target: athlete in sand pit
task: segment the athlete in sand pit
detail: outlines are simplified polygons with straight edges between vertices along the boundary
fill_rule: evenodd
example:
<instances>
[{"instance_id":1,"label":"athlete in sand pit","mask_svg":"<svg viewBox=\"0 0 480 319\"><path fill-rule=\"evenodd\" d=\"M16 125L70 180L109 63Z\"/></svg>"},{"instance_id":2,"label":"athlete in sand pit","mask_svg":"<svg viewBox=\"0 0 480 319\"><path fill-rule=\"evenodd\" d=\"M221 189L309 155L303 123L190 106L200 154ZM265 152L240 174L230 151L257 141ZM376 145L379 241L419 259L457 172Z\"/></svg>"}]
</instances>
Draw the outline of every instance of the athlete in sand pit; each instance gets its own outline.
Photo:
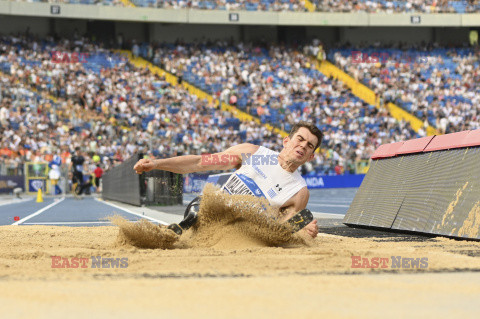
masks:
<instances>
[{"instance_id":1,"label":"athlete in sand pit","mask_svg":"<svg viewBox=\"0 0 480 319\"><path fill-rule=\"evenodd\" d=\"M278 207L280 211L286 211L282 219L286 221L300 211L306 208L309 197L309 193L306 183L297 170L300 166L314 158L314 151L320 146L323 136L322 132L313 124L306 122L300 122L294 125L288 137L283 138L283 150L278 153L264 147L247 143L235 145L222 152L208 155L188 155L156 160L142 159L135 164L134 169L138 174L156 169L182 174L213 170L224 170L237 169L226 182L223 188L228 194L249 194L266 198L272 206ZM315 219L303 229L311 236L316 238L318 230ZM187 208L187 212L198 209L199 201L197 197ZM187 220L190 216L190 220L184 223L188 228L196 221L196 214L186 216Z\"/></svg>"}]
</instances>

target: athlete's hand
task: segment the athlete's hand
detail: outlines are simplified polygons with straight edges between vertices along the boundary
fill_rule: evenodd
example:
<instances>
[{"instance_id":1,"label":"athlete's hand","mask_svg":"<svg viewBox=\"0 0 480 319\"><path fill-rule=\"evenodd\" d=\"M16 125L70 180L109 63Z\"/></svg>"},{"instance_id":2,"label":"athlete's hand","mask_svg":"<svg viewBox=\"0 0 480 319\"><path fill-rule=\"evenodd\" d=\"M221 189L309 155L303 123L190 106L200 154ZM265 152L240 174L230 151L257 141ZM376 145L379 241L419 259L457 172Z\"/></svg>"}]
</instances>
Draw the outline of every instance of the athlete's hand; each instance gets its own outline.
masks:
<instances>
[{"instance_id":1,"label":"athlete's hand","mask_svg":"<svg viewBox=\"0 0 480 319\"><path fill-rule=\"evenodd\" d=\"M308 224L308 225L304 227L304 229L307 233L309 235L314 238L317 236L318 232L317 220L315 218L313 221Z\"/></svg>"},{"instance_id":2,"label":"athlete's hand","mask_svg":"<svg viewBox=\"0 0 480 319\"><path fill-rule=\"evenodd\" d=\"M153 170L155 167L155 165L153 161L149 159L141 159L135 164L133 169L135 170L137 174L142 174L143 172L147 172Z\"/></svg>"}]
</instances>

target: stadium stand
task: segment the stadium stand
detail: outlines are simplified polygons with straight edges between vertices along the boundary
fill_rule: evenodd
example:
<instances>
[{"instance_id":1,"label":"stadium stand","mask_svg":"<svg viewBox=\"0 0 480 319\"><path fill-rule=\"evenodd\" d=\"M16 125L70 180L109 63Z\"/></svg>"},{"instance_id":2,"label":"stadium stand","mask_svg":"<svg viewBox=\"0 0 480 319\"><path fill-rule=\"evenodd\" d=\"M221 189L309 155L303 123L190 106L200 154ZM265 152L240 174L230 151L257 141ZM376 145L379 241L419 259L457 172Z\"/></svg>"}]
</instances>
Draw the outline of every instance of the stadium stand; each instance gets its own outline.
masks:
<instances>
[{"instance_id":1,"label":"stadium stand","mask_svg":"<svg viewBox=\"0 0 480 319\"><path fill-rule=\"evenodd\" d=\"M208 10L232 10L261 11L306 11L303 1L295 0L292 1L288 0L225 0L197 1L187 1L179 0L171 1L141 0L133 0L134 4L139 7L174 8L172 9L185 8Z\"/></svg>"},{"instance_id":2,"label":"stadium stand","mask_svg":"<svg viewBox=\"0 0 480 319\"><path fill-rule=\"evenodd\" d=\"M316 119L316 124L325 131L325 143L327 150L314 165L316 173L331 173L338 164L343 167L351 167L355 160L368 159L375 148L384 141L407 136L423 136L425 132L415 133L407 123L399 123L384 111L376 109L374 105L367 105L354 96L338 81L330 80L316 70L307 56L290 48L272 46L267 49L250 45L246 46L232 47L225 44L213 46L187 44L174 46L170 45L158 47L153 51L148 45L134 49L139 54L150 54L150 58L168 71L180 76L185 80L219 98L223 102L235 105L239 108L261 119L262 123L278 123L282 129L288 131L293 123L300 119L307 120Z\"/></svg>"},{"instance_id":3,"label":"stadium stand","mask_svg":"<svg viewBox=\"0 0 480 319\"><path fill-rule=\"evenodd\" d=\"M376 0L362 0L358 1L338 0L316 0L312 2L316 5L317 11L328 12L344 12L393 13L413 13L417 12L426 13L465 13L478 12L480 9L480 5L479 1L453 1L443 0L439 1L431 0L416 0L398 1Z\"/></svg>"},{"instance_id":4,"label":"stadium stand","mask_svg":"<svg viewBox=\"0 0 480 319\"><path fill-rule=\"evenodd\" d=\"M372 48L361 48L343 48L331 50L327 56L344 70L383 96L386 102L391 101L437 128L442 133L449 133L480 128L478 119L480 96L480 87L478 83L480 75L479 49L469 48L451 48L432 47L395 49L382 47ZM365 62L360 61L356 62L358 54L368 57ZM377 57L373 60L374 52Z\"/></svg>"},{"instance_id":5,"label":"stadium stand","mask_svg":"<svg viewBox=\"0 0 480 319\"><path fill-rule=\"evenodd\" d=\"M2 72L2 105L0 112L3 133L2 148L21 155L16 161L29 161L38 158L48 159L57 148L67 154L73 146L82 146L92 154L100 154L106 163L123 160L138 150L149 149L154 157L207 152L214 152L239 142L251 142L273 148L281 144L279 136L254 123L244 123L189 94L180 87L174 87L145 70L136 69L123 58L81 39L56 43L50 40L28 41L24 38L7 37L2 39L2 54L0 60ZM404 123L399 124L385 113L363 103L345 90L339 82L331 81L309 66L308 58L289 49L282 55L279 47L272 47L269 52L280 57L270 60L268 50L250 46L239 52L232 50L226 56L241 67L235 81L224 90L217 84L208 86L195 78L195 72L205 72L205 78L216 83L226 83L219 73L210 75L207 69L193 70L201 64L189 65L190 71L186 69L183 78L229 102L239 91L237 106L261 118L263 123L286 123L283 128L288 130L294 121L314 116L320 119L318 123L325 131L325 152L311 165L305 168L305 172L333 174L338 173L338 166L348 168L347 172L354 172L354 160L368 158L378 144L392 140L385 137L394 130L398 138L416 136L415 132ZM88 55L87 63L54 63L53 52L73 53L75 49ZM182 55L172 56L173 47L156 49L153 59L161 64L167 61L178 64ZM250 70L259 62L264 74L257 74L257 81L248 81ZM222 48L218 48L218 55L212 54L210 49L192 54L205 61L205 54L220 60ZM277 99L273 93L281 86L286 86L285 99ZM170 62L166 67L168 71L175 73ZM247 81L241 84L242 74L246 76ZM13 100L17 101L12 108L7 107ZM243 64L238 64L243 53ZM309 89L309 94L298 92ZM289 67L279 67L280 63ZM255 97L251 101L246 96ZM284 80L291 76L291 81Z\"/></svg>"},{"instance_id":6,"label":"stadium stand","mask_svg":"<svg viewBox=\"0 0 480 319\"><path fill-rule=\"evenodd\" d=\"M133 67L124 59L80 39L73 43L65 41L57 45L50 41L29 41L24 38L6 37L1 42L0 65L2 72L0 119L2 135L2 155L9 165L15 162L19 171L23 161L48 160L57 152L67 161L73 147L80 146L91 155L95 154L101 156L106 166L122 161L138 151L149 150L148 155L156 157L164 157L192 153L212 153L240 142L258 143L261 139L268 146L280 145L281 138L255 123L242 123L227 112L223 112L190 94L180 87L174 87L148 71ZM81 48L81 52L88 53L88 63L55 63L52 59L52 50L71 54L70 45Z\"/></svg>"},{"instance_id":7,"label":"stadium stand","mask_svg":"<svg viewBox=\"0 0 480 319\"><path fill-rule=\"evenodd\" d=\"M118 6L130 6L154 8L169 9L180 9L215 10L234 10L257 11L308 11L305 6L305 2L300 0L204 0L196 1L174 0L87 0L50 0L46 1L36 0L26 0L26 2L38 2L61 3L74 4L95 5Z\"/></svg>"},{"instance_id":8,"label":"stadium stand","mask_svg":"<svg viewBox=\"0 0 480 319\"><path fill-rule=\"evenodd\" d=\"M202 10L234 10L257 11L293 11L346 12L391 13L455 13L460 14L478 12L480 11L480 1L476 0L465 1L431 0L424 1L422 0L393 1L385 0L361 0L357 1L341 0L314 0L310 1L294 0L198 0L194 1L178 0L67 0L20 0L28 2L38 2L61 3L93 5L122 6L131 6L170 9L184 9L188 8Z\"/></svg>"},{"instance_id":9,"label":"stadium stand","mask_svg":"<svg viewBox=\"0 0 480 319\"><path fill-rule=\"evenodd\" d=\"M442 60L451 77L438 76L438 64L434 63L419 66L423 71L410 73L411 83L401 81L409 64L394 59L402 56L402 50L385 49L390 58L381 70L373 63L354 64L351 60L353 48L331 49L327 55L338 66L378 92L384 99L379 107L360 100L340 81L326 76L317 70L310 56L315 53L316 44L302 47L243 44L233 45L223 42L212 43L142 44L132 43L133 56L141 56L170 73L213 96L213 100L208 101L167 82L165 78L133 65L126 58L79 37L73 40L31 39L10 36L1 38L0 69L2 73L0 119L2 134L3 167L20 167L20 162L53 157L54 150L68 154L74 146L81 146L91 154L100 154L106 166L119 162L138 151L150 150L150 156L157 157L215 152L240 142L260 143L274 149L281 145L281 136L273 133L264 126L270 124L288 132L295 121L314 119L325 135L322 151L315 161L302 167L304 173L319 174L355 173L355 162L368 159L379 145L424 136L425 130L414 131L408 123L394 119L382 105L391 100L423 119L445 132L458 130L467 125L469 130L477 127L476 108L471 107L478 99L478 86L472 84L475 90L465 90L465 84L478 81L478 54L470 49L460 50L453 56L448 49L437 48L431 53ZM218 101L231 105L260 119L259 123L241 121L231 113L216 108ZM434 83L441 87L452 84L452 94L438 95ZM61 59L75 56L86 56L85 63L66 63ZM425 99L414 106L407 98L420 95ZM393 93L402 89L402 101ZM422 80L429 85L419 87ZM364 49L368 55L375 51ZM393 90L388 84L395 83ZM458 77L462 71L463 81Z\"/></svg>"},{"instance_id":10,"label":"stadium stand","mask_svg":"<svg viewBox=\"0 0 480 319\"><path fill-rule=\"evenodd\" d=\"M126 1L128 4L128 1L116 0L12 0L10 1L21 2L44 2L55 4L72 4L91 5L95 5L116 6L126 6Z\"/></svg>"}]
</instances>

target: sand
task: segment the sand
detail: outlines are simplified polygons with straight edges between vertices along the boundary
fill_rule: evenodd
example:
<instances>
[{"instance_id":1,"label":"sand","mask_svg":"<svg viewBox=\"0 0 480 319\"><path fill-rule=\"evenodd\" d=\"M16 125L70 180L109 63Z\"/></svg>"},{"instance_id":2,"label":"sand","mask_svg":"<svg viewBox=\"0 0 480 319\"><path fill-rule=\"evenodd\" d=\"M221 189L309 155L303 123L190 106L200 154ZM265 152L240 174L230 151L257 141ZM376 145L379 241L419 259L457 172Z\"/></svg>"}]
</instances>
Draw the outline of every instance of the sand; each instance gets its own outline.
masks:
<instances>
[{"instance_id":1,"label":"sand","mask_svg":"<svg viewBox=\"0 0 480 319\"><path fill-rule=\"evenodd\" d=\"M127 245L119 246L117 240L119 229L115 227L76 228L47 226L6 226L0 228L2 239L0 243L0 284L2 288L0 306L7 313L18 318L31 318L35 308L35 318L78 318L92 315L121 318L137 314L145 318L161 317L166 318L215 318L260 317L291 318L300 315L334 318L362 317L368 312L368 317L382 317L394 311L393 317L446 317L473 318L474 310L479 310L480 276L475 271L480 270L480 258L467 255L479 251L480 243L476 243L439 238L421 242L388 242L328 235L317 237L312 246L280 247L267 247L255 240L246 240L236 244L239 234L227 237L211 247L200 247L172 249L141 249ZM370 257L388 257L392 255L410 257L428 257L428 269L364 269L352 268L351 255ZM52 256L88 258L87 268L52 268ZM128 258L128 268L92 268L91 256L110 258Z\"/></svg>"},{"instance_id":2,"label":"sand","mask_svg":"<svg viewBox=\"0 0 480 319\"><path fill-rule=\"evenodd\" d=\"M286 231L276 235L268 232L284 227L269 221L253 227L249 219L232 213L230 217L223 217L215 221L213 215L203 214L198 226L179 237L144 221L136 226L129 225L96 227L0 226L0 307L10 318L53 318L108 317L125 318L133 315L145 318L246 318L291 318L301 316L333 318L371 317L456 317L469 318L478 317L480 288L480 242L460 241L439 237L426 240L410 241L391 241L386 238L354 238L322 234L312 241ZM368 258L370 266L373 258L428 258L427 268L392 268L391 259L386 268L352 268L352 256ZM155 249L135 247L129 239L152 235L149 240L160 245L167 236L169 244ZM95 260L108 258L105 264L116 268L93 268L92 255ZM140 227L129 235L123 232L128 227ZM227 205L219 210L227 214ZM52 268L64 265L71 268ZM86 268L81 268L83 259Z\"/></svg>"}]
</instances>

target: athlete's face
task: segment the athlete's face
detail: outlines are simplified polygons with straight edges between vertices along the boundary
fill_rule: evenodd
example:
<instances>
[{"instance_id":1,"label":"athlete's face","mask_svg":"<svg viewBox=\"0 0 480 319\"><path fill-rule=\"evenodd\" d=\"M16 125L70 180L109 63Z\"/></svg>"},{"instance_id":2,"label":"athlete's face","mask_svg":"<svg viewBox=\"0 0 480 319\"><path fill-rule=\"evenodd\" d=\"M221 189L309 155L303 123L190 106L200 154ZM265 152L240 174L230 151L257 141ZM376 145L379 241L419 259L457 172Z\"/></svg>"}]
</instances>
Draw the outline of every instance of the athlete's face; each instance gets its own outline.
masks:
<instances>
[{"instance_id":1,"label":"athlete's face","mask_svg":"<svg viewBox=\"0 0 480 319\"><path fill-rule=\"evenodd\" d=\"M307 128L301 127L291 138L289 137L284 138L283 145L286 151L287 156L289 161L297 163L301 165L308 161L311 161L314 157L314 149L318 142L318 138L310 132Z\"/></svg>"}]
</instances>

